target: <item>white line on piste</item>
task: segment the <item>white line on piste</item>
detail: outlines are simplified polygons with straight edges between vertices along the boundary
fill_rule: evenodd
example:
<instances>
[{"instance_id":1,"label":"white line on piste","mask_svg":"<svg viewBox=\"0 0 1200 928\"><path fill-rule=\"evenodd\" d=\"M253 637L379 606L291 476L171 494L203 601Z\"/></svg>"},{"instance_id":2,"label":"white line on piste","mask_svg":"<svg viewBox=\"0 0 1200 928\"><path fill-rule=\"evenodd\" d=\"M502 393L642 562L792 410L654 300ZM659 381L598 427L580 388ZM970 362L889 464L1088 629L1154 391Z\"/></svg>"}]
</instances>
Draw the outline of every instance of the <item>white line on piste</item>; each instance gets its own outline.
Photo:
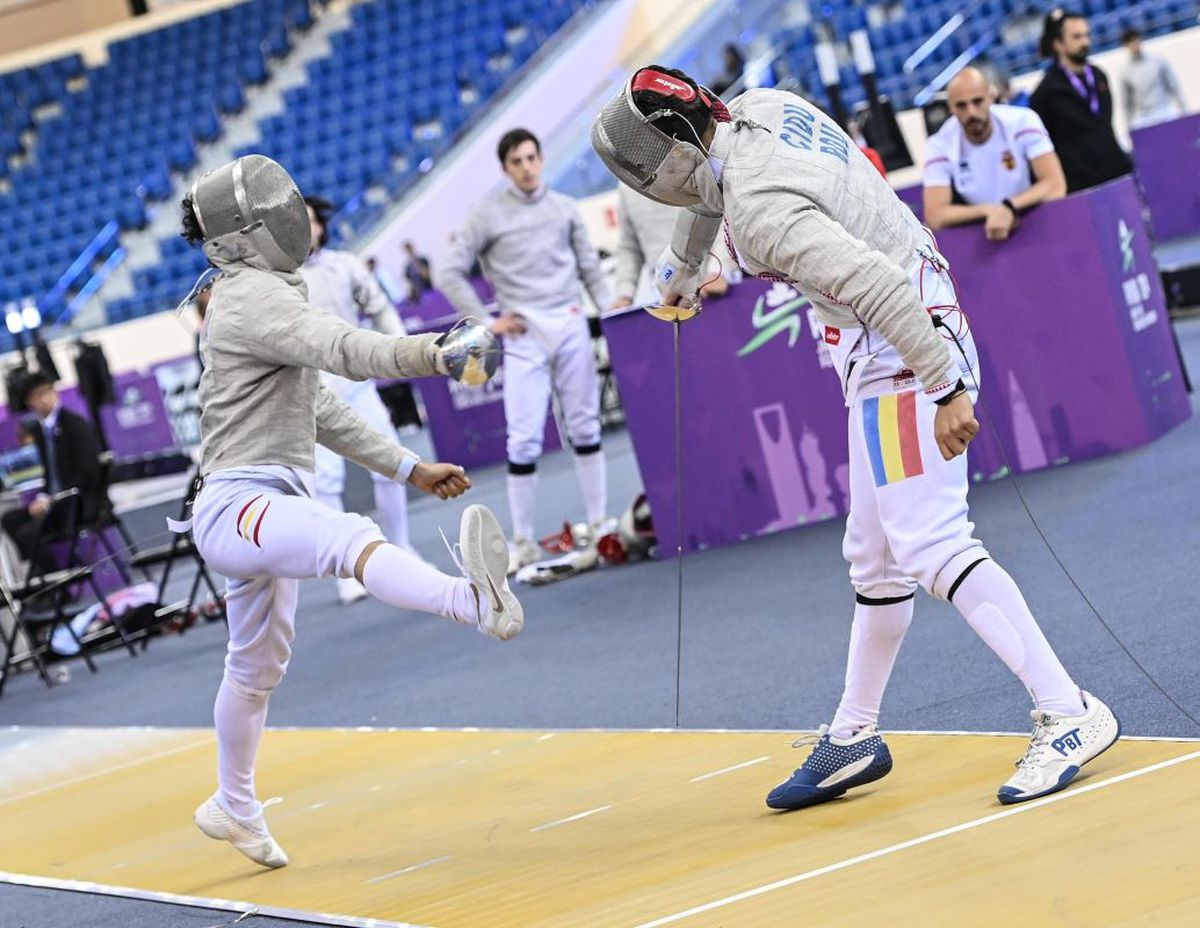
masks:
<instances>
[{"instance_id":1,"label":"white line on piste","mask_svg":"<svg viewBox=\"0 0 1200 928\"><path fill-rule=\"evenodd\" d=\"M421 869L449 860L449 856L445 855L384 874L366 881L367 885L379 883L397 876Z\"/></svg>"},{"instance_id":2,"label":"white line on piste","mask_svg":"<svg viewBox=\"0 0 1200 928\"><path fill-rule=\"evenodd\" d=\"M537 826L530 829L531 832L538 832L579 820L583 819L608 810L612 808L611 804L582 812L574 815Z\"/></svg>"},{"instance_id":3,"label":"white line on piste","mask_svg":"<svg viewBox=\"0 0 1200 928\"><path fill-rule=\"evenodd\" d=\"M769 760L770 756L762 756L751 760L694 777L689 782L695 783L758 764Z\"/></svg>"},{"instance_id":4,"label":"white line on piste","mask_svg":"<svg viewBox=\"0 0 1200 928\"><path fill-rule=\"evenodd\" d=\"M1026 803L983 817L889 846L803 873L716 900L712 902L641 924L635 928L656 928L796 884L930 842L1058 802L1064 801L1102 788L1200 758L1200 750L1188 754Z\"/></svg>"}]
</instances>

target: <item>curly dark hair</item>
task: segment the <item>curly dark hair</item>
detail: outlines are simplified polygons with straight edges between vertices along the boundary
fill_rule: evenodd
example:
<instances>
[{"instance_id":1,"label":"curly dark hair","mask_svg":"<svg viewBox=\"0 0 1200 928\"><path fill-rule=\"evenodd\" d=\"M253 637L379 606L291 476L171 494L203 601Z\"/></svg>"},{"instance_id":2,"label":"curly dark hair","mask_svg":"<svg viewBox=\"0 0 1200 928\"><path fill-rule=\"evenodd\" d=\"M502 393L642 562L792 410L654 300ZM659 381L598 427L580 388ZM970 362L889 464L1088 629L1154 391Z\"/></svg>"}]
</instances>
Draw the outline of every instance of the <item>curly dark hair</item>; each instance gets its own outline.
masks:
<instances>
[{"instance_id":1,"label":"curly dark hair","mask_svg":"<svg viewBox=\"0 0 1200 928\"><path fill-rule=\"evenodd\" d=\"M692 100L685 101L649 90L634 90L633 100L639 111L646 115L665 109L670 110L679 115L664 116L654 121L655 127L676 139L694 144L705 135L712 120L712 112L700 97L700 88L696 81L683 71L652 64L649 69L660 72L689 85L696 93Z\"/></svg>"},{"instance_id":2,"label":"curly dark hair","mask_svg":"<svg viewBox=\"0 0 1200 928\"><path fill-rule=\"evenodd\" d=\"M314 195L305 195L304 200L307 206L312 209L322 230L318 245L323 248L327 245L330 235L330 222L336 210L335 204L326 198Z\"/></svg>"},{"instance_id":3,"label":"curly dark hair","mask_svg":"<svg viewBox=\"0 0 1200 928\"><path fill-rule=\"evenodd\" d=\"M205 237L195 212L192 196L188 194L181 201L182 216L181 221L181 236L192 245L196 246L204 241Z\"/></svg>"}]
</instances>

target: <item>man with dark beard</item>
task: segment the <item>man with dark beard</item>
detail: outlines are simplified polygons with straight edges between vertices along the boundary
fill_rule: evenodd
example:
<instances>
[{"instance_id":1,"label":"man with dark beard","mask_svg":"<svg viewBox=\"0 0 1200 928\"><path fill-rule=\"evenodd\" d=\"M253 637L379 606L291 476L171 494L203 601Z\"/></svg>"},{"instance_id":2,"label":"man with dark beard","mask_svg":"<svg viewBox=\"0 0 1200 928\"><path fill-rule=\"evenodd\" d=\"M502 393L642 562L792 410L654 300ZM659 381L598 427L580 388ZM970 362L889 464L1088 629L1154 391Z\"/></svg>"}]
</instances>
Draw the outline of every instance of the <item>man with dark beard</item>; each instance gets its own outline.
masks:
<instances>
[{"instance_id":1,"label":"man with dark beard","mask_svg":"<svg viewBox=\"0 0 1200 928\"><path fill-rule=\"evenodd\" d=\"M1108 79L1104 72L1088 62L1091 46L1090 25L1082 15L1055 9L1046 18L1041 44L1042 57L1054 59L1031 99L1031 106L1041 118L1059 155L1070 192L1093 187L1129 173L1132 169L1132 162L1116 140L1112 126L1113 103Z\"/></svg>"}]
</instances>

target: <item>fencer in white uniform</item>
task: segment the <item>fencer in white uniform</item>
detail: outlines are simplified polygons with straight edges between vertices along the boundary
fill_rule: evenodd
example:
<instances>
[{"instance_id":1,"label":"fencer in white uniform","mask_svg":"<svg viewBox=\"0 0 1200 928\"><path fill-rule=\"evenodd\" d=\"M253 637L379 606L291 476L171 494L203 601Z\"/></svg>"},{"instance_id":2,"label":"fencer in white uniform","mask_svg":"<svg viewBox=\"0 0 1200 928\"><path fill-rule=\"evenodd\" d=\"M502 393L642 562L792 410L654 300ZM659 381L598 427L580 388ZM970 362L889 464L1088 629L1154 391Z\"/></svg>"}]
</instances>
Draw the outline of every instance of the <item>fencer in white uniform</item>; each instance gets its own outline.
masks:
<instances>
[{"instance_id":1,"label":"fencer in white uniform","mask_svg":"<svg viewBox=\"0 0 1200 928\"><path fill-rule=\"evenodd\" d=\"M655 275L666 303L694 301L704 260L722 228L731 257L748 273L787 281L808 296L821 322L849 407L850 509L843 546L856 596L844 697L803 766L767 796L772 808L793 809L824 802L891 771L891 756L876 727L884 690L912 614L916 587L948 601L1025 685L1033 701L1034 735L1014 774L997 792L1001 803L1021 802L1061 788L1119 736L1119 726L1108 706L1076 686L1045 639L1013 579L988 556L968 519L966 446L979 429L972 410L979 368L971 332L944 260L931 236L834 120L797 94L763 89L746 92L727 107L682 72L655 67L640 69L593 123L592 144L617 178L648 197L685 207Z\"/></svg>"},{"instance_id":2,"label":"fencer in white uniform","mask_svg":"<svg viewBox=\"0 0 1200 928\"><path fill-rule=\"evenodd\" d=\"M594 527L605 521L607 510L607 472L601 444L600 387L587 320L580 299L581 280L599 309L611 306L611 292L574 201L542 185L543 162L540 143L528 130L514 129L502 136L497 155L512 186L476 205L437 274L438 286L462 315L482 316L484 309L468 278L477 260L494 289L501 312L491 329L504 340L504 408L507 422L508 494L513 537L512 572L536 559L535 530L537 470L552 393L557 396L584 500L587 521Z\"/></svg>"},{"instance_id":3,"label":"fencer in white uniform","mask_svg":"<svg viewBox=\"0 0 1200 928\"><path fill-rule=\"evenodd\" d=\"M438 614L502 640L517 635L523 624L522 608L506 584L507 542L495 518L484 506L467 506L460 527L462 579L444 575L406 550L385 542L378 525L360 515L333 511L312 498L314 446L317 442L379 473L445 499L460 496L471 484L460 466L425 462L370 426L320 381L320 370L352 379L446 375L477 381L490 373L485 362L496 341L482 326L462 327L446 334L399 337L365 331L311 305L298 268L311 251L311 232L304 201L288 173L269 158L252 154L200 178L184 201L184 233L219 271L201 332L200 349L205 364L200 384L203 486L194 503L191 524L198 549L209 565L227 578L228 651L214 710L218 760L218 791L197 809L194 820L207 836L228 842L259 864L278 868L289 861L267 829L255 788L255 761L271 694L285 675L293 643L299 579L327 576L356 577L374 597L394 607Z\"/></svg>"},{"instance_id":4,"label":"fencer in white uniform","mask_svg":"<svg viewBox=\"0 0 1200 928\"><path fill-rule=\"evenodd\" d=\"M313 239L313 251L300 270L308 288L310 304L330 311L349 324L364 327L386 335L404 335L405 331L398 313L362 260L353 253L327 247L332 204L320 197L305 196ZM373 380L357 381L322 371L322 382L336 395L343 400L376 431L391 438L396 434L390 416ZM375 517L389 542L411 551L408 527L407 492L403 483L374 472L372 478L376 510ZM314 498L331 509L342 511L346 471L345 458L318 443L315 450ZM364 588L352 578L337 578L338 598L346 605L368 595Z\"/></svg>"}]
</instances>

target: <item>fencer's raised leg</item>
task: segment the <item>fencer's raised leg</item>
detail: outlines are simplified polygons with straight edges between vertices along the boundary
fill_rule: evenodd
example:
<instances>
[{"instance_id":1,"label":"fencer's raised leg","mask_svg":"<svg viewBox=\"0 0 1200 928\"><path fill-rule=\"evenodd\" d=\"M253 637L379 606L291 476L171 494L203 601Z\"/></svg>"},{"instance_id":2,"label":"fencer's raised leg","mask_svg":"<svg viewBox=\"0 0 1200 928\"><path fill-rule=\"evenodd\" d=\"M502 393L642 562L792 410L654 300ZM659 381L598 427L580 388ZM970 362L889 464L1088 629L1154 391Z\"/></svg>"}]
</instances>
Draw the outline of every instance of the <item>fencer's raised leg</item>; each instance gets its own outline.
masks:
<instances>
[{"instance_id":1,"label":"fencer's raised leg","mask_svg":"<svg viewBox=\"0 0 1200 928\"><path fill-rule=\"evenodd\" d=\"M437 582L444 576L410 552L382 542L369 543L358 557L354 571L375 597L402 607L438 612L462 623L476 625L482 633L504 640L514 637L523 629L523 608L507 584L508 543L494 515L485 506L473 505L465 509L460 522L460 539L452 553L464 575L463 579L447 586ZM414 599L414 590L424 590L438 598L428 601ZM410 582L417 576L424 582L417 584Z\"/></svg>"}]
</instances>

